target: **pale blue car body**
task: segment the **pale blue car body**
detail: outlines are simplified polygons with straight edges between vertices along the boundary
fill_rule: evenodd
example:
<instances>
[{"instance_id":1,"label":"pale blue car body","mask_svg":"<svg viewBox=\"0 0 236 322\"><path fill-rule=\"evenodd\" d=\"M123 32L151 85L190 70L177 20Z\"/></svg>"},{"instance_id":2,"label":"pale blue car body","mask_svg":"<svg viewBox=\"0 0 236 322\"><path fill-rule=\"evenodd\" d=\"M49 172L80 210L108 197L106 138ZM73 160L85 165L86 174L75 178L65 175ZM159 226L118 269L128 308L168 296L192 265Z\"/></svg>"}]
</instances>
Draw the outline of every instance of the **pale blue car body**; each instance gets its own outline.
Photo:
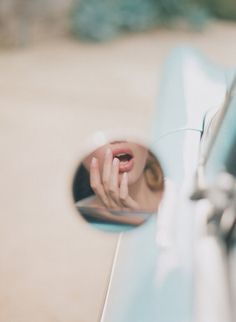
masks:
<instances>
[{"instance_id":1,"label":"pale blue car body","mask_svg":"<svg viewBox=\"0 0 236 322\"><path fill-rule=\"evenodd\" d=\"M187 199L191 191L192 175L197 166L200 144L208 112L221 107L227 89L232 80L234 70L221 68L212 63L196 50L186 47L181 47L174 50L166 60L160 89L157 107L151 126L151 135L152 149L156 152L164 169L165 177L173 183L177 191L181 190L178 205L175 210L173 222L167 234L167 242L158 239L158 226L159 214L140 227L120 235L116 257L113 264L113 269L101 321L106 322L159 322L189 322L194 321L193 301L194 297L193 282L193 256L192 241L194 233L194 217L192 203ZM161 272L165 266L165 273ZM191 157L185 155L191 153Z\"/></svg>"}]
</instances>

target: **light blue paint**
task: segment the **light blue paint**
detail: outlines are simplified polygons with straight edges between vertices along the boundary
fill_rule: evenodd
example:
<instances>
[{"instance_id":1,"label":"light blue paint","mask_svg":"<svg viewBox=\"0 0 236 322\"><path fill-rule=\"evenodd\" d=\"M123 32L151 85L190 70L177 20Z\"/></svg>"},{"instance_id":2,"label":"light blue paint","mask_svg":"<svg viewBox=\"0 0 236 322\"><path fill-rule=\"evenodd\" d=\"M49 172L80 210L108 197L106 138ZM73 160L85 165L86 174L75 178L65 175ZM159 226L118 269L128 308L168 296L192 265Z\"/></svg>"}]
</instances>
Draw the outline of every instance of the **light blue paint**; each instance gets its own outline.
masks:
<instances>
[{"instance_id":1,"label":"light blue paint","mask_svg":"<svg viewBox=\"0 0 236 322\"><path fill-rule=\"evenodd\" d=\"M192 306L193 300L192 272L186 256L192 261L192 250L191 236L193 225L191 207L184 207L175 211L179 223L185 223L177 225L178 231L176 231L178 244L176 248L185 246L185 253L184 262L180 260L178 265L168 273L162 285L156 284L156 275L159 269L160 250L156 243L156 221L154 217L144 225L123 235L112 281L103 322L189 322L193 321L193 310ZM187 47L182 47L173 51L168 58L164 68L164 73L159 94L158 107L154 115L151 131L152 148L159 157L166 176L170 178L180 186L183 178L183 159L184 139L187 131L198 131L200 138L200 133L203 129L203 121L205 115L201 115L194 128L185 129L185 131L173 132L177 129L186 128L186 104L185 100L182 74L185 62L187 58L195 59L212 80L228 84L232 78L232 73L216 66L210 62L197 51Z\"/></svg>"},{"instance_id":2,"label":"light blue paint","mask_svg":"<svg viewBox=\"0 0 236 322\"><path fill-rule=\"evenodd\" d=\"M107 309L104 321L120 322L131 321L139 322L148 321L156 321L157 314L156 309L156 300L155 275L157 255L155 244L156 218L153 216L147 223L133 231L123 235L121 242L113 279L108 301Z\"/></svg>"},{"instance_id":3,"label":"light blue paint","mask_svg":"<svg viewBox=\"0 0 236 322\"><path fill-rule=\"evenodd\" d=\"M236 94L232 100L230 104L229 108L226 114L216 140L214 143L209 159L206 166L206 174L209 181L210 182L214 181L217 173L227 170L226 166L226 162L232 146L236 137Z\"/></svg>"},{"instance_id":4,"label":"light blue paint","mask_svg":"<svg viewBox=\"0 0 236 322\"><path fill-rule=\"evenodd\" d=\"M130 225L121 224L123 225L121 225L116 223L112 224L100 223L92 223L93 227L99 230L107 232L115 233L119 233L128 231L133 229L136 228Z\"/></svg>"}]
</instances>

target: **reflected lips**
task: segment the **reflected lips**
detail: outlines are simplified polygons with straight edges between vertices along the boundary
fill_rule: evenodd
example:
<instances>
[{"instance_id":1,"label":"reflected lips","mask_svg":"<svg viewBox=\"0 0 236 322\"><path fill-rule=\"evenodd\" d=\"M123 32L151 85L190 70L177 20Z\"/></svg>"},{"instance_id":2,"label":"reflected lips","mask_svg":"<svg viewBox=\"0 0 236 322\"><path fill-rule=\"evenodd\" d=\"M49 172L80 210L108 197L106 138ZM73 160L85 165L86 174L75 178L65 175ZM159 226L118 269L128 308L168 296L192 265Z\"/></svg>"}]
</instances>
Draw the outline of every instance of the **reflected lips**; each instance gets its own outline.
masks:
<instances>
[{"instance_id":1,"label":"reflected lips","mask_svg":"<svg viewBox=\"0 0 236 322\"><path fill-rule=\"evenodd\" d=\"M131 150L127 148L118 148L120 149L115 149L112 151L113 155L113 159L115 158L119 159L120 162L119 167L119 173L122 173L131 171L134 165L134 158L133 154Z\"/></svg>"}]
</instances>

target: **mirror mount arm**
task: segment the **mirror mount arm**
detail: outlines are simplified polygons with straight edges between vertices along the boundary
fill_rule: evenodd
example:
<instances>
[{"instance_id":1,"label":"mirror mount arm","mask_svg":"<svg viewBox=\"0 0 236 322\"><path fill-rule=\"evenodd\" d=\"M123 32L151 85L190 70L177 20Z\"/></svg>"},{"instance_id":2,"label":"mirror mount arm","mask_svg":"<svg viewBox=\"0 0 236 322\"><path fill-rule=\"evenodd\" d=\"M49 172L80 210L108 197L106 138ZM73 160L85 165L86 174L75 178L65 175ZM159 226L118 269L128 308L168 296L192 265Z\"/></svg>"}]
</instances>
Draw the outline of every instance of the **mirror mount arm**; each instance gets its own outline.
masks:
<instances>
[{"instance_id":1,"label":"mirror mount arm","mask_svg":"<svg viewBox=\"0 0 236 322\"><path fill-rule=\"evenodd\" d=\"M190 196L190 200L195 201L197 201L206 198L207 192L207 186L205 181L204 170L204 166L203 162L200 161L197 168L194 180L194 187L192 192Z\"/></svg>"},{"instance_id":2,"label":"mirror mount arm","mask_svg":"<svg viewBox=\"0 0 236 322\"><path fill-rule=\"evenodd\" d=\"M195 188L193 192L189 198L193 201L198 201L203 199L207 199L210 203L211 207L211 211L209 211L207 218L208 231L223 239L229 247L236 227L236 182L235 178L230 173L224 172L219 173L217 177L213 186L207 187L205 183L204 176L204 167L200 164L196 173L196 179Z\"/></svg>"}]
</instances>

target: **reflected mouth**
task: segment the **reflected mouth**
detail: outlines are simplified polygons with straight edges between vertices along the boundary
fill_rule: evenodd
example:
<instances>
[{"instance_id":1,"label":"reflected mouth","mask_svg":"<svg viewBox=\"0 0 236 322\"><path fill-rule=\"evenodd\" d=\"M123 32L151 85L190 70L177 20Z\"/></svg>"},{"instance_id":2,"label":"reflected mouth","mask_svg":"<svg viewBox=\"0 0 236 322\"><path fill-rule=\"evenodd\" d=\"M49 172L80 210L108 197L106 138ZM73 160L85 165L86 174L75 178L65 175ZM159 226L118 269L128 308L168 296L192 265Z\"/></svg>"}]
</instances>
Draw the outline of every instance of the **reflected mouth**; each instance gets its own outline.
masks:
<instances>
[{"instance_id":1,"label":"reflected mouth","mask_svg":"<svg viewBox=\"0 0 236 322\"><path fill-rule=\"evenodd\" d=\"M133 167L134 163L134 157L132 151L129 149L117 149L112 151L113 153L113 159L115 158L119 159L120 162L119 167L119 173L122 173L131 171Z\"/></svg>"},{"instance_id":2,"label":"reflected mouth","mask_svg":"<svg viewBox=\"0 0 236 322\"><path fill-rule=\"evenodd\" d=\"M119 154L114 157L118 158L120 161L121 162L129 162L132 158L133 157L129 154L123 153L124 154Z\"/></svg>"}]
</instances>

